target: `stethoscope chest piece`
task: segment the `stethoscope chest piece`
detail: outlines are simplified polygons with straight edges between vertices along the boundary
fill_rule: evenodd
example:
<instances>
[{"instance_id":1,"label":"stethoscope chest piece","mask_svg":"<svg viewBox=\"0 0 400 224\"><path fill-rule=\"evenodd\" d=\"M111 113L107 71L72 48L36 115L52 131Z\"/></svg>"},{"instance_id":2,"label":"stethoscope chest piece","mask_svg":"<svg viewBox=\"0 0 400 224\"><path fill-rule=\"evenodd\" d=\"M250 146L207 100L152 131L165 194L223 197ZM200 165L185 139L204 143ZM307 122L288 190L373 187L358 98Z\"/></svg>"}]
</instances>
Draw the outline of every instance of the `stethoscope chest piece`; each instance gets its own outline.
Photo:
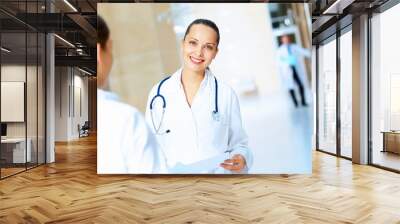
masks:
<instances>
[{"instance_id":1,"label":"stethoscope chest piece","mask_svg":"<svg viewBox=\"0 0 400 224\"><path fill-rule=\"evenodd\" d=\"M220 121L220 116L219 112L215 111L213 111L212 114L213 120L216 121Z\"/></svg>"}]
</instances>

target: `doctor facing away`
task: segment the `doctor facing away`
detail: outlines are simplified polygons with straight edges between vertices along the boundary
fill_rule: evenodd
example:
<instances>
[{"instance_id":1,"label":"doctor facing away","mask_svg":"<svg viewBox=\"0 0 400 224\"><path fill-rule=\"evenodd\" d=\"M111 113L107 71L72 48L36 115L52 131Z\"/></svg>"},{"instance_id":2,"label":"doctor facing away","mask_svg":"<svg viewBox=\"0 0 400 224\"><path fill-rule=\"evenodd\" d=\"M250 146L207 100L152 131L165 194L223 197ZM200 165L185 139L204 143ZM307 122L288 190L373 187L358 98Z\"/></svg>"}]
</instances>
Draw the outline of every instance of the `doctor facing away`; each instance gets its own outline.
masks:
<instances>
[{"instance_id":1,"label":"doctor facing away","mask_svg":"<svg viewBox=\"0 0 400 224\"><path fill-rule=\"evenodd\" d=\"M291 38L287 35L283 35L281 38L281 45L278 50L278 61L280 73L284 86L288 89L294 104L297 108L298 103L295 91L295 83L300 91L301 102L304 107L308 105L306 101L305 94L306 89L307 79L304 68L302 62L302 58L305 57L309 58L311 55L310 51L301 47L296 44L291 43Z\"/></svg>"},{"instance_id":2,"label":"doctor facing away","mask_svg":"<svg viewBox=\"0 0 400 224\"><path fill-rule=\"evenodd\" d=\"M248 147L248 138L243 128L238 97L232 89L214 75L209 67L218 52L218 47L220 39L219 30L215 23L206 19L196 19L189 25L181 43L183 60L183 65L173 74L165 78L155 85L149 94L146 110L146 119L150 127L155 134L165 154L168 167L173 167L177 164L192 164L221 154L226 155L217 165L213 173L243 173L248 171L252 163L252 154Z\"/></svg>"},{"instance_id":3,"label":"doctor facing away","mask_svg":"<svg viewBox=\"0 0 400 224\"><path fill-rule=\"evenodd\" d=\"M167 173L165 159L156 141L155 137L150 131L145 120L138 110L133 107L118 101L117 95L105 90L108 76L112 66L113 57L112 54L112 43L108 27L102 18L98 17L98 22L97 55L98 87L97 91L98 119L97 144L97 173L102 174L155 173Z\"/></svg>"}]
</instances>

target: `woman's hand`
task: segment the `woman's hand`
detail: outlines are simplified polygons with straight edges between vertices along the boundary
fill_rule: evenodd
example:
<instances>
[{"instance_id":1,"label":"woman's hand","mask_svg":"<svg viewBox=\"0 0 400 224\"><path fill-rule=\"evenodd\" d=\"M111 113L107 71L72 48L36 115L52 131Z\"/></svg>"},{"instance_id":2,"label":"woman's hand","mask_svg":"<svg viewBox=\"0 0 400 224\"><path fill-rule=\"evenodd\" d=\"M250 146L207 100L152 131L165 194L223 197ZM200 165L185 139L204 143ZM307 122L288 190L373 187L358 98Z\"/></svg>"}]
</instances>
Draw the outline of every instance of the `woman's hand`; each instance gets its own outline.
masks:
<instances>
[{"instance_id":1,"label":"woman's hand","mask_svg":"<svg viewBox=\"0 0 400 224\"><path fill-rule=\"evenodd\" d=\"M225 169L229 170L233 172L238 172L242 171L245 167L246 166L246 162L245 158L241 155L240 154L236 154L230 159L228 159L223 162L225 163L222 163L219 165Z\"/></svg>"}]
</instances>

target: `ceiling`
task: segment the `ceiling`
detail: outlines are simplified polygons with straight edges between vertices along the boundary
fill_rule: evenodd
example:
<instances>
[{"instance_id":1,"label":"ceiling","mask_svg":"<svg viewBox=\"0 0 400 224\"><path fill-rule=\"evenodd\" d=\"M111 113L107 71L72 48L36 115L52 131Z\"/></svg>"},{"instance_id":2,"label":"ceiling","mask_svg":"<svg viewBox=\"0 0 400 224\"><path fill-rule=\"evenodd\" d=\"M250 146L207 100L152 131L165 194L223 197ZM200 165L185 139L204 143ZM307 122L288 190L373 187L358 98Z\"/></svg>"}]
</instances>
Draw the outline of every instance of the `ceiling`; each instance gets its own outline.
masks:
<instances>
[{"instance_id":1,"label":"ceiling","mask_svg":"<svg viewBox=\"0 0 400 224\"><path fill-rule=\"evenodd\" d=\"M2 51L2 61L13 63L23 63L36 60L37 51L41 51L44 46L44 36L39 34L49 32L57 34L55 41L55 45L56 65L69 66L78 66L95 73L96 69L96 37L97 11L97 0L40 0L0 0L0 14L1 40L2 46L12 51L7 53Z\"/></svg>"},{"instance_id":2,"label":"ceiling","mask_svg":"<svg viewBox=\"0 0 400 224\"><path fill-rule=\"evenodd\" d=\"M347 26L351 24L353 19L358 16L369 12L374 12L390 0L312 0L312 30L313 44L317 44L321 42L336 33L336 31L342 29Z\"/></svg>"},{"instance_id":3,"label":"ceiling","mask_svg":"<svg viewBox=\"0 0 400 224\"><path fill-rule=\"evenodd\" d=\"M60 38L55 38L56 65L84 66L92 71L96 71L96 41L97 3L136 2L164 2L163 0L159 1L119 0L47 0L47 5L45 0L0 0L0 24L2 32L2 45L13 51L8 54L7 58L15 58L22 57L27 51L29 56L37 51L36 44L36 40L31 34L25 39L25 32L55 32ZM369 10L373 10L389 0L276 0L268 1L251 0L247 2L267 2L286 3L290 2L294 3L299 2L312 3L312 29L313 43L316 43L336 32L337 27L345 26L351 23L353 17ZM207 2L225 2L222 0L215 0ZM62 40L66 40L69 44ZM40 43L39 47L43 47ZM6 54L2 51L2 55Z\"/></svg>"}]
</instances>

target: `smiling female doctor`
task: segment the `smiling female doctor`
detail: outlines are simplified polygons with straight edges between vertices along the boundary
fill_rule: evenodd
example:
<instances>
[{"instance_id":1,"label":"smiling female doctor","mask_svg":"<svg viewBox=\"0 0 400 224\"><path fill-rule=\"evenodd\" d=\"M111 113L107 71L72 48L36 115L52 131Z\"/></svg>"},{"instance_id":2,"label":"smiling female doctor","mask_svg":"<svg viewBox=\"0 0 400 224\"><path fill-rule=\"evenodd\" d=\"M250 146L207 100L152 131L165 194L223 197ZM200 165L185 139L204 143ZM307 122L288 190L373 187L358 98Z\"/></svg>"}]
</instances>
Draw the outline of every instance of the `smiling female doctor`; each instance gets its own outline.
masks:
<instances>
[{"instance_id":1,"label":"smiling female doctor","mask_svg":"<svg viewBox=\"0 0 400 224\"><path fill-rule=\"evenodd\" d=\"M177 70L173 75L162 80L153 87L149 95L146 113L146 119L161 145L169 167L173 167L177 164L191 164L211 158L225 153L226 160L222 159L214 171L220 173L244 173L250 168L252 161L252 155L248 147L248 138L242 126L240 110L238 98L232 89L213 75L208 67L217 55L220 36L218 27L212 21L204 19L197 19L188 26L182 42L183 67Z\"/></svg>"}]
</instances>

